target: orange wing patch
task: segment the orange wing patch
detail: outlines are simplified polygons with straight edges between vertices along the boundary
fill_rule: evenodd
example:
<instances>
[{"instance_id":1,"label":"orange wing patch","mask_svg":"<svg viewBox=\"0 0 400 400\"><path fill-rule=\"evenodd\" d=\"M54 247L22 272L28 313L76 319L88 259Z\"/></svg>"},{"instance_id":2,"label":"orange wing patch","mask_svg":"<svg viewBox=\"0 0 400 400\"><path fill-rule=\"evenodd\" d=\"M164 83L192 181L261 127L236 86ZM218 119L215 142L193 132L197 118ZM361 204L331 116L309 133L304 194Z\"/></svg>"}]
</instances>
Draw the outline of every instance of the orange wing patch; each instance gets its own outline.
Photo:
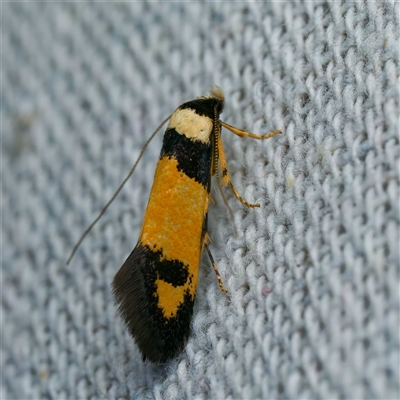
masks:
<instances>
[{"instance_id":1,"label":"orange wing patch","mask_svg":"<svg viewBox=\"0 0 400 400\"><path fill-rule=\"evenodd\" d=\"M176 316L179 305L183 303L186 292L194 299L197 285L199 264L202 248L202 229L204 216L208 209L209 195L203 186L177 169L178 163L174 158L165 157L158 161L153 187L143 222L143 226L139 241L142 246L146 245L155 251L161 250L166 260L178 260L188 267L188 277L186 283L182 286L175 286L160 279L156 280L157 292L159 300L158 304L167 319Z\"/></svg>"}]
</instances>

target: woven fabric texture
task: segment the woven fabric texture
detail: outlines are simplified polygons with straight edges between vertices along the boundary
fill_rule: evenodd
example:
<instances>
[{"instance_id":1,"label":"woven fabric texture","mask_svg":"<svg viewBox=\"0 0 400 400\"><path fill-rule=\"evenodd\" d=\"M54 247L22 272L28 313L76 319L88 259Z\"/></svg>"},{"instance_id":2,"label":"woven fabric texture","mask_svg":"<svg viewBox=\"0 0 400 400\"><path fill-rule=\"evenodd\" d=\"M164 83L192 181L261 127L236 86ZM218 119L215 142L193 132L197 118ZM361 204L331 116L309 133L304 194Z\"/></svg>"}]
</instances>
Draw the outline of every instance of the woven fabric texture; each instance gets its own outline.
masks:
<instances>
[{"instance_id":1,"label":"woven fabric texture","mask_svg":"<svg viewBox=\"0 0 400 400\"><path fill-rule=\"evenodd\" d=\"M399 399L399 4L395 2L304 2L254 2L164 3L10 2L1 4L2 180L1 399L85 399L90 398L175 399L188 398L233 399ZM260 209L246 209L226 190L238 234L234 238L231 220L218 192L214 188L209 227L213 254L229 296L221 292L209 261L203 256L190 338L182 354L161 366L142 361L138 349L118 315L109 284L137 241L162 141L162 132L151 143L133 177L80 248L69 266L64 263L75 242L123 180L154 128L181 103L207 93L215 83L224 90L227 102L221 120L259 134L282 128L283 134L263 142L222 133L233 183L246 200L261 203Z\"/></svg>"}]
</instances>

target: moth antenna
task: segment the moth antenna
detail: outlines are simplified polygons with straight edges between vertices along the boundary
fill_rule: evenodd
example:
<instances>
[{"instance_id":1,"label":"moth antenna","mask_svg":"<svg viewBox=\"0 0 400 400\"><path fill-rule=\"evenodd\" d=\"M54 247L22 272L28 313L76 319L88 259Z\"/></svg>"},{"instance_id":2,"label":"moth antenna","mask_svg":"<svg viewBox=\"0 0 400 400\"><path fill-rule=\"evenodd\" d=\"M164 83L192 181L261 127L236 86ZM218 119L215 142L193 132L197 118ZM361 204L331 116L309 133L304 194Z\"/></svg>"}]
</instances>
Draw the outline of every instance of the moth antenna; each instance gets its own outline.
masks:
<instances>
[{"instance_id":1,"label":"moth antenna","mask_svg":"<svg viewBox=\"0 0 400 400\"><path fill-rule=\"evenodd\" d=\"M68 265L72 259L74 255L84 239L103 215L122 189L125 184L132 175L144 152L150 142L161 128L170 118L172 114L166 118L156 129L149 138L144 145L136 161L132 167L128 174L121 184L111 198L103 208L99 214L96 218L88 227L81 236L80 238L73 248L67 260L66 264Z\"/></svg>"}]
</instances>

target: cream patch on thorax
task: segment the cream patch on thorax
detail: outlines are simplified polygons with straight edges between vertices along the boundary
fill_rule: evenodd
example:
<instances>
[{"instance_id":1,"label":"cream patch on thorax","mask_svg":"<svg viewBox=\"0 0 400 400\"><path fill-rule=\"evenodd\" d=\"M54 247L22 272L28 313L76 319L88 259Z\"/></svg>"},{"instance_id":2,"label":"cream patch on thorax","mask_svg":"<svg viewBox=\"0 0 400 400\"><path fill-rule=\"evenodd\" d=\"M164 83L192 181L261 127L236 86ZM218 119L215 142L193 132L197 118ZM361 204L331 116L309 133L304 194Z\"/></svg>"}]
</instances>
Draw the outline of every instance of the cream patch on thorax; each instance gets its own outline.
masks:
<instances>
[{"instance_id":1,"label":"cream patch on thorax","mask_svg":"<svg viewBox=\"0 0 400 400\"><path fill-rule=\"evenodd\" d=\"M213 127L213 122L209 117L205 116L198 115L193 109L177 109L172 115L167 129L174 129L180 134L184 135L189 138L200 141L204 143L209 143L209 137L212 131Z\"/></svg>"}]
</instances>

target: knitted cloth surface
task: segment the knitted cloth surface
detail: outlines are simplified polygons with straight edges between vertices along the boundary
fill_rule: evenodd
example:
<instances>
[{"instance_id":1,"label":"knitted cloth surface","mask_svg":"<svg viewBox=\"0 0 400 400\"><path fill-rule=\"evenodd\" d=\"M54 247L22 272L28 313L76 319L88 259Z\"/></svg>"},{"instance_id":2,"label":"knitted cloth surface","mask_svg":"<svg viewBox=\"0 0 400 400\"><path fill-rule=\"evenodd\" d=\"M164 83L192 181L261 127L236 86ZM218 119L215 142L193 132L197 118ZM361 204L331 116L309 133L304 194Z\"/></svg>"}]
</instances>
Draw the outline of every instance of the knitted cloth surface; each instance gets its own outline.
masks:
<instances>
[{"instance_id":1,"label":"knitted cloth surface","mask_svg":"<svg viewBox=\"0 0 400 400\"><path fill-rule=\"evenodd\" d=\"M219 399L399 399L399 4L395 2L304 2L210 2L176 3L134 2L7 2L1 6L2 180L1 399L155 398L160 399L202 398ZM118 314L109 283L137 242L162 142L162 131L150 144L132 178L81 246L70 265L64 264L75 242L113 194L137 158L145 141L162 121L182 103L208 93L213 84L223 88L226 100L222 121L259 134L281 128L282 134L263 142L222 132L232 183L247 201L260 203L260 209L246 209L224 188L237 233L214 181L209 218L210 247L229 295L222 293L208 258L203 256L190 337L181 355L159 366L144 361Z\"/></svg>"}]
</instances>

